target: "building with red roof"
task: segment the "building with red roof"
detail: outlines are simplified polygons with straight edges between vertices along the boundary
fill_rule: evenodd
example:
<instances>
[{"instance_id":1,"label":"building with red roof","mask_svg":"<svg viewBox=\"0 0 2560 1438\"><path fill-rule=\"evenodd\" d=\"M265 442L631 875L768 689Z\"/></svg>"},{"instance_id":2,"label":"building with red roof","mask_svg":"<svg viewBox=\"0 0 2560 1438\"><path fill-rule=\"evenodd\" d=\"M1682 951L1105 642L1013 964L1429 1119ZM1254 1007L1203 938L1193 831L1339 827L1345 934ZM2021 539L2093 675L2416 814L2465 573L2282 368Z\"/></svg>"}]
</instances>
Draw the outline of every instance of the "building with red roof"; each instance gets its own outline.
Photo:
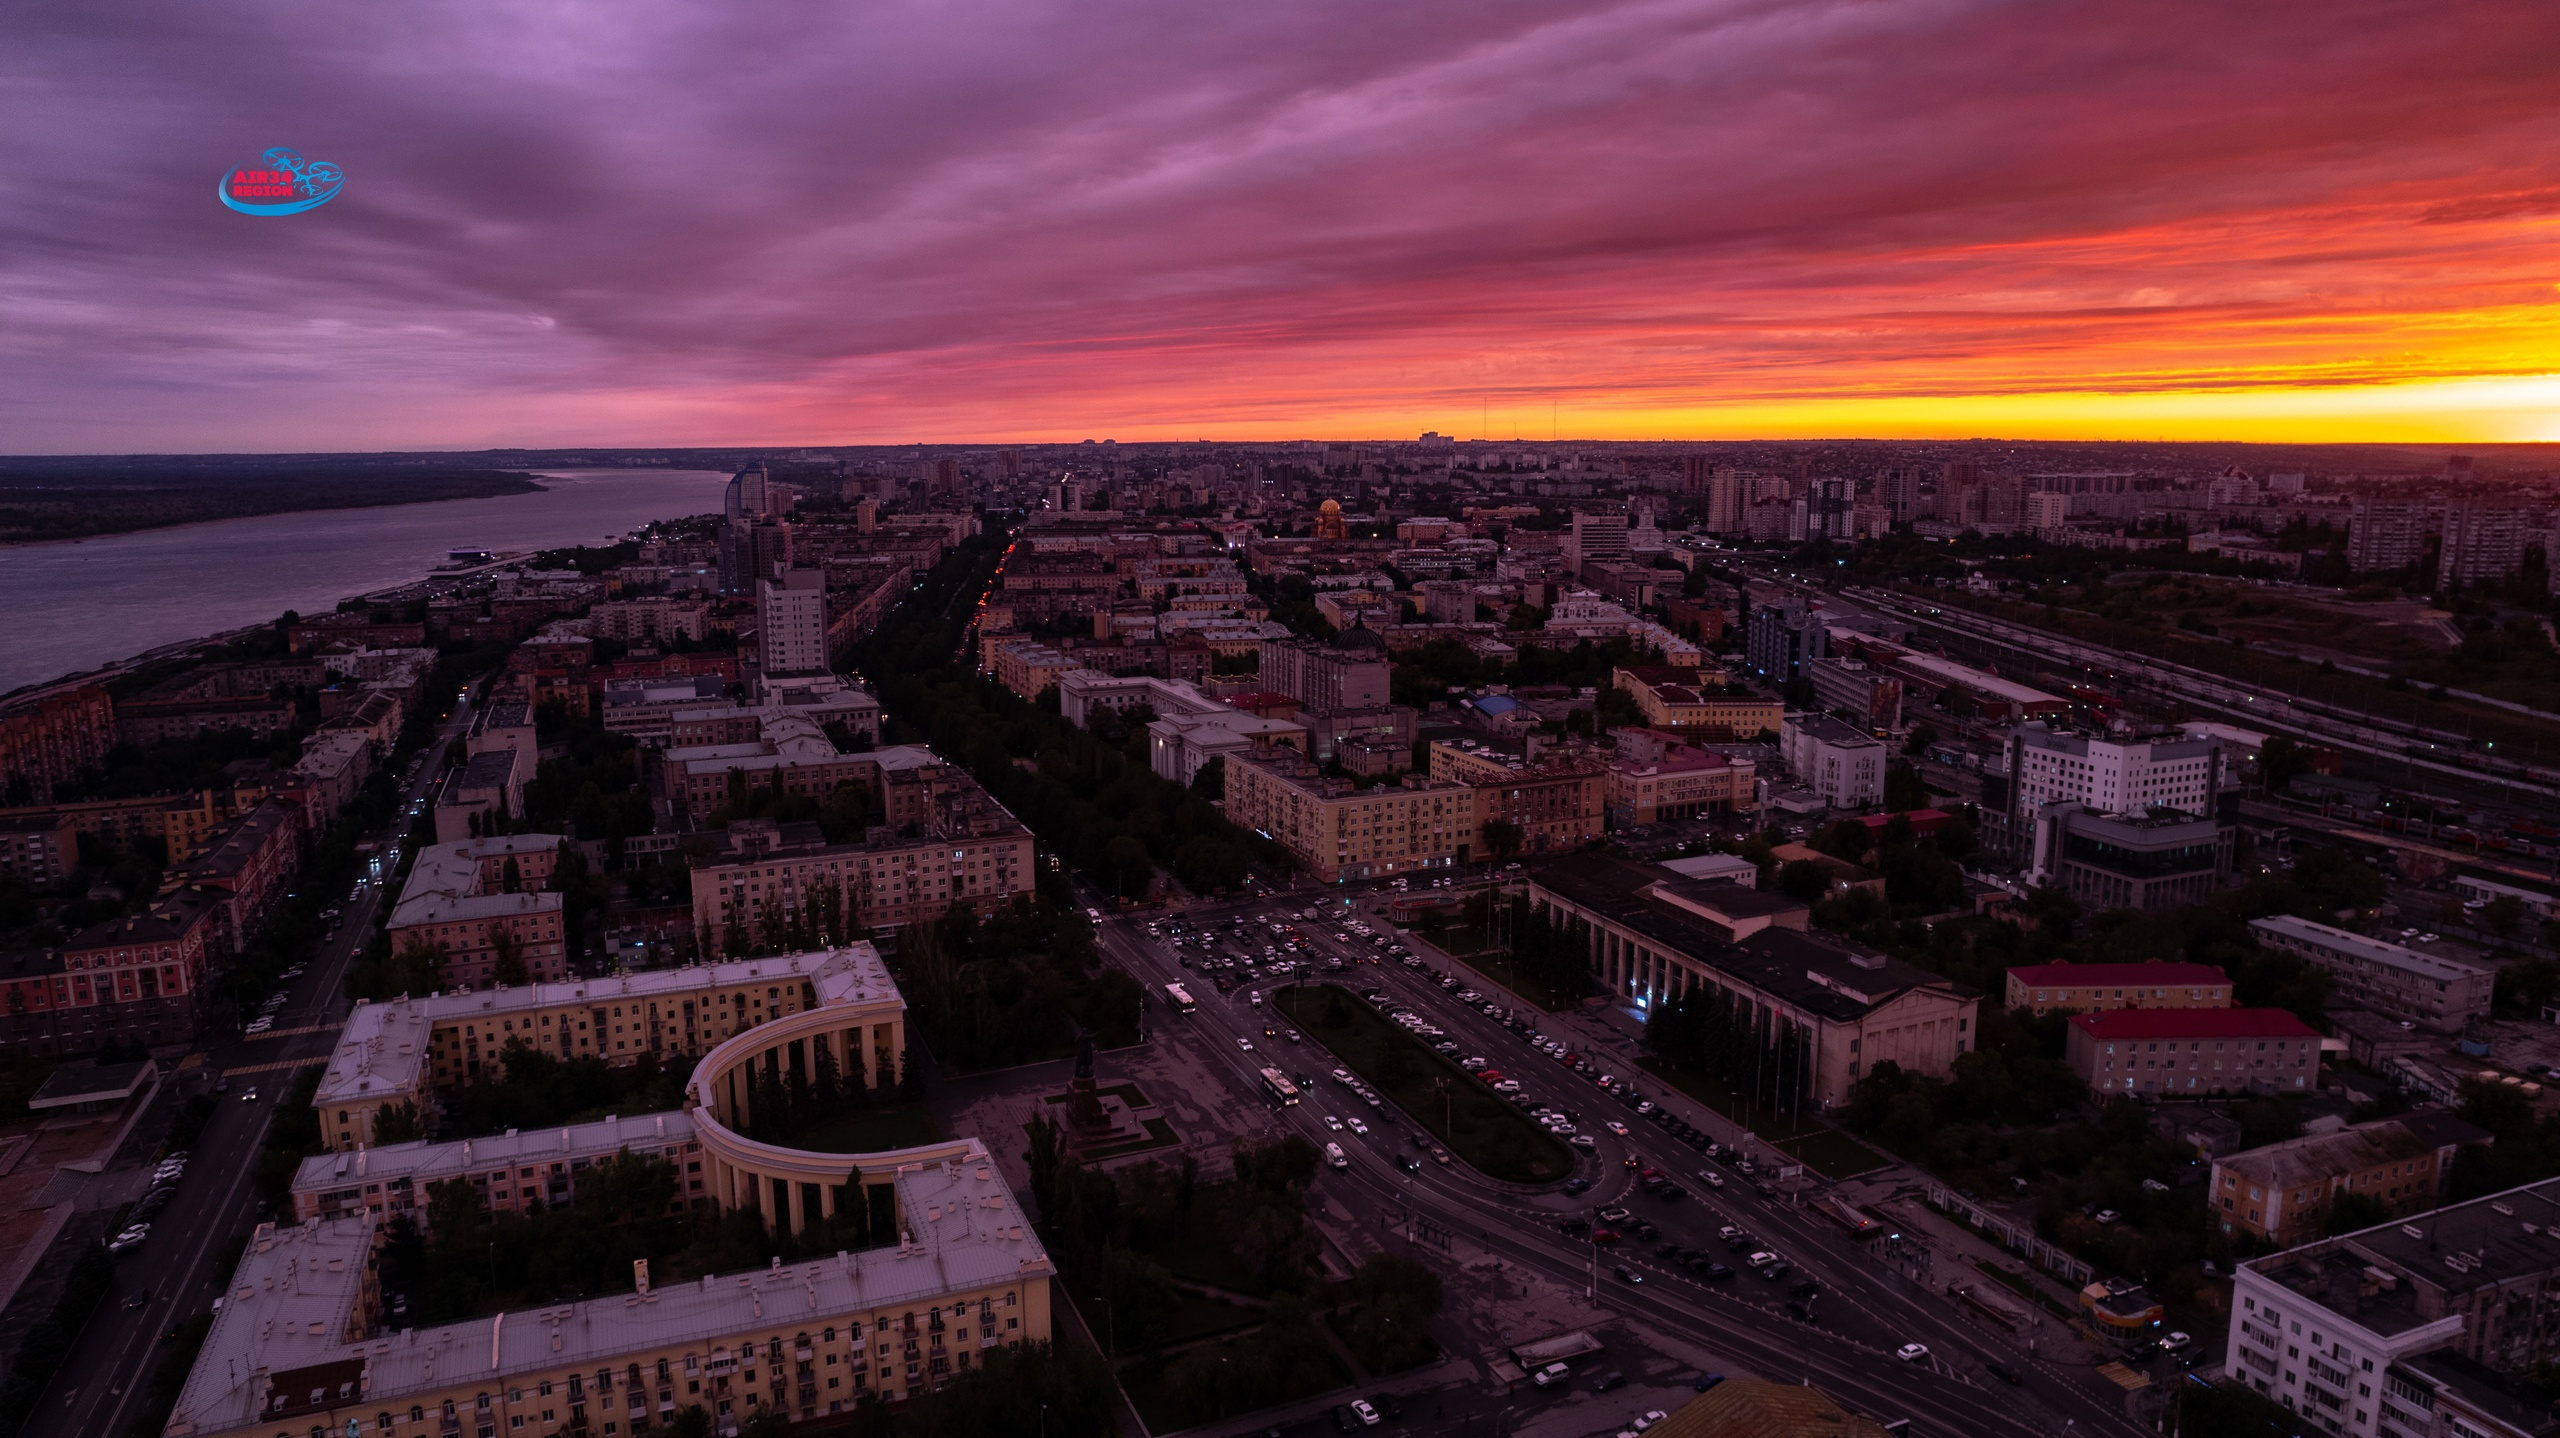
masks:
<instances>
[{"instance_id":1,"label":"building with red roof","mask_svg":"<svg viewBox=\"0 0 2560 1438\"><path fill-rule=\"evenodd\" d=\"M2142 1008L2229 1008L2232 996L2231 981L2222 968L2201 964L2153 960L2145 963L2115 964L2080 964L2056 963L2015 967L2007 972L2005 1003L2008 1008L2027 1008L2039 1016L2052 1011L2085 1012Z\"/></svg>"},{"instance_id":2,"label":"building with red roof","mask_svg":"<svg viewBox=\"0 0 2560 1438\"><path fill-rule=\"evenodd\" d=\"M2288 1010L2269 1008L2123 1008L2103 1012L2074 1014L2067 1023L2066 1064L2096 1092L2152 1097L2198 1097L2231 1092L2308 1092L2318 1086L2322 1037Z\"/></svg>"}]
</instances>

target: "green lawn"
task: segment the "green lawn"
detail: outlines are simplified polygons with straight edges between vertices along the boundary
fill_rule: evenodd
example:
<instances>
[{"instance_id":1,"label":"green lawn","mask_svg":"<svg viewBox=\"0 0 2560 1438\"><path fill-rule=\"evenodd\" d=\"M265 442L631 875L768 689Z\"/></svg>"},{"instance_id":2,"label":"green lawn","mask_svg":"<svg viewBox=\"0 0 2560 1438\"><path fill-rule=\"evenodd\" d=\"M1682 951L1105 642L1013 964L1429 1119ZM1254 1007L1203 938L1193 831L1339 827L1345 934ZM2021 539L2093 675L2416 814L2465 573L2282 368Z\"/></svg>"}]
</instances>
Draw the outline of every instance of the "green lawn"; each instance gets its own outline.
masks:
<instances>
[{"instance_id":1,"label":"green lawn","mask_svg":"<svg viewBox=\"0 0 2560 1438\"><path fill-rule=\"evenodd\" d=\"M1150 1432L1168 1432L1215 1420L1219 1415L1187 1415L1169 1399L1164 1386L1165 1363L1140 1359L1119 1370L1121 1385ZM1240 1383L1236 1388L1235 1406L1222 1415L1227 1418L1348 1385L1353 1378L1326 1349L1319 1349L1273 1393L1259 1396ZM1263 1380L1274 1375L1256 1334L1213 1344L1211 1358L1225 1358Z\"/></svg>"},{"instance_id":2,"label":"green lawn","mask_svg":"<svg viewBox=\"0 0 2560 1438\"><path fill-rule=\"evenodd\" d=\"M1732 1120L1747 1125L1755 1136L1773 1143L1833 1132L1811 1116L1773 1112L1766 1108L1752 1109L1743 1103L1739 1094L1719 1077L1703 1070L1675 1069L1663 1065L1658 1059L1648 1056L1638 1060L1642 1068L1654 1077Z\"/></svg>"},{"instance_id":3,"label":"green lawn","mask_svg":"<svg viewBox=\"0 0 2560 1438\"><path fill-rule=\"evenodd\" d=\"M944 1137L933 1117L920 1105L904 1104L881 1107L854 1107L821 1124L810 1127L788 1140L789 1146L814 1152L837 1153L868 1153L920 1146L941 1141Z\"/></svg>"},{"instance_id":4,"label":"green lawn","mask_svg":"<svg viewBox=\"0 0 2560 1438\"><path fill-rule=\"evenodd\" d=\"M1842 1179L1886 1167L1892 1161L1844 1132L1827 1130L1779 1141L1774 1145L1831 1179Z\"/></svg>"},{"instance_id":5,"label":"green lawn","mask_svg":"<svg viewBox=\"0 0 2560 1438\"><path fill-rule=\"evenodd\" d=\"M1479 974L1549 1013L1578 1007L1576 998L1558 993L1542 979L1516 971L1507 950L1495 949L1472 952L1480 940L1476 929L1455 926L1443 932L1419 927L1411 932L1430 941Z\"/></svg>"},{"instance_id":6,"label":"green lawn","mask_svg":"<svg viewBox=\"0 0 2560 1438\"><path fill-rule=\"evenodd\" d=\"M1392 1023L1356 995L1333 985L1285 987L1274 996L1278 1007L1445 1144L1453 1156L1495 1179L1526 1183L1560 1181L1572 1171L1572 1152L1468 1073Z\"/></svg>"}]
</instances>

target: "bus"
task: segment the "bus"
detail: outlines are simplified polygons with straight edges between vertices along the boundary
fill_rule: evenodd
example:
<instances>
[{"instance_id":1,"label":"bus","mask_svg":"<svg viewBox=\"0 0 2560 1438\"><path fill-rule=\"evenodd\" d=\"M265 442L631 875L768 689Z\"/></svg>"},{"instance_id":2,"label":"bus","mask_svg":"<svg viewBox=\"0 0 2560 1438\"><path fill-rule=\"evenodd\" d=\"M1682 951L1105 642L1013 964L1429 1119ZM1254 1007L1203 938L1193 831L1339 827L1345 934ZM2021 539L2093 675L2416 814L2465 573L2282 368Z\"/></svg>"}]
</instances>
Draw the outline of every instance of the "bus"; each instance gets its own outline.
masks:
<instances>
[{"instance_id":1,"label":"bus","mask_svg":"<svg viewBox=\"0 0 2560 1438\"><path fill-rule=\"evenodd\" d=\"M1196 1013L1196 1003L1181 984L1165 984L1165 991L1169 1001L1177 1013L1185 1015Z\"/></svg>"},{"instance_id":2,"label":"bus","mask_svg":"<svg viewBox=\"0 0 2560 1438\"><path fill-rule=\"evenodd\" d=\"M1295 1106L1300 1100L1299 1090L1282 1072L1274 1068L1264 1068L1259 1071L1260 1078L1267 1095L1280 1106Z\"/></svg>"}]
</instances>

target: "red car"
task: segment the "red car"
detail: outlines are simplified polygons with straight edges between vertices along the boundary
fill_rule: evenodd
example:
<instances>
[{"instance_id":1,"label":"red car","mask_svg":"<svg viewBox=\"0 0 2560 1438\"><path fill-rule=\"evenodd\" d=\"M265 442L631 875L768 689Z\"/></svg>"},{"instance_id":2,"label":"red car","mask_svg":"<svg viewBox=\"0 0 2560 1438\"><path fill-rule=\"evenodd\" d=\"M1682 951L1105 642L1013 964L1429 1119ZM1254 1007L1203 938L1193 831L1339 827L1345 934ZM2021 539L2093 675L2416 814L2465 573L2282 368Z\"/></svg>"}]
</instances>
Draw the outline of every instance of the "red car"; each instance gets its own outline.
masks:
<instances>
[{"instance_id":1,"label":"red car","mask_svg":"<svg viewBox=\"0 0 2560 1438\"><path fill-rule=\"evenodd\" d=\"M1609 1228L1597 1228L1592 1232L1591 1241L1596 1245L1613 1245L1619 1242L1621 1236L1616 1230Z\"/></svg>"}]
</instances>

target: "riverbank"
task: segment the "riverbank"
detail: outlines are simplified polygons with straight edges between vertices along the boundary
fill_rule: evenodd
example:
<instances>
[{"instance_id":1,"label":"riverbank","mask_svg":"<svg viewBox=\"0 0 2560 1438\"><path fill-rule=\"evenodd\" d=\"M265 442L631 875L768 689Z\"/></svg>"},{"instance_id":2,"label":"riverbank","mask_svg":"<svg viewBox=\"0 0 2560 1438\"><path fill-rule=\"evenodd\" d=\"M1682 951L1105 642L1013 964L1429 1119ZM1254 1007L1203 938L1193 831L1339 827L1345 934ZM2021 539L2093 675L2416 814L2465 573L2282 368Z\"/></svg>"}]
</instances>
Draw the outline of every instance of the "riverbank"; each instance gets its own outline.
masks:
<instances>
[{"instance_id":1,"label":"riverbank","mask_svg":"<svg viewBox=\"0 0 2560 1438\"><path fill-rule=\"evenodd\" d=\"M85 541L117 535L253 517L332 510L376 508L536 493L545 488L531 474L515 471L471 469L405 471L374 469L327 471L224 468L173 471L146 467L130 473L0 467L0 548Z\"/></svg>"},{"instance_id":2,"label":"riverbank","mask_svg":"<svg viewBox=\"0 0 2560 1438\"><path fill-rule=\"evenodd\" d=\"M265 624L287 611L325 614L349 597L375 594L446 574L453 549L485 549L514 556L602 541L654 522L716 512L727 475L719 471L538 471L524 490L490 497L288 513L0 549L0 611L12 615L12 642L0 648L0 695L90 671L130 667L133 659Z\"/></svg>"}]
</instances>

